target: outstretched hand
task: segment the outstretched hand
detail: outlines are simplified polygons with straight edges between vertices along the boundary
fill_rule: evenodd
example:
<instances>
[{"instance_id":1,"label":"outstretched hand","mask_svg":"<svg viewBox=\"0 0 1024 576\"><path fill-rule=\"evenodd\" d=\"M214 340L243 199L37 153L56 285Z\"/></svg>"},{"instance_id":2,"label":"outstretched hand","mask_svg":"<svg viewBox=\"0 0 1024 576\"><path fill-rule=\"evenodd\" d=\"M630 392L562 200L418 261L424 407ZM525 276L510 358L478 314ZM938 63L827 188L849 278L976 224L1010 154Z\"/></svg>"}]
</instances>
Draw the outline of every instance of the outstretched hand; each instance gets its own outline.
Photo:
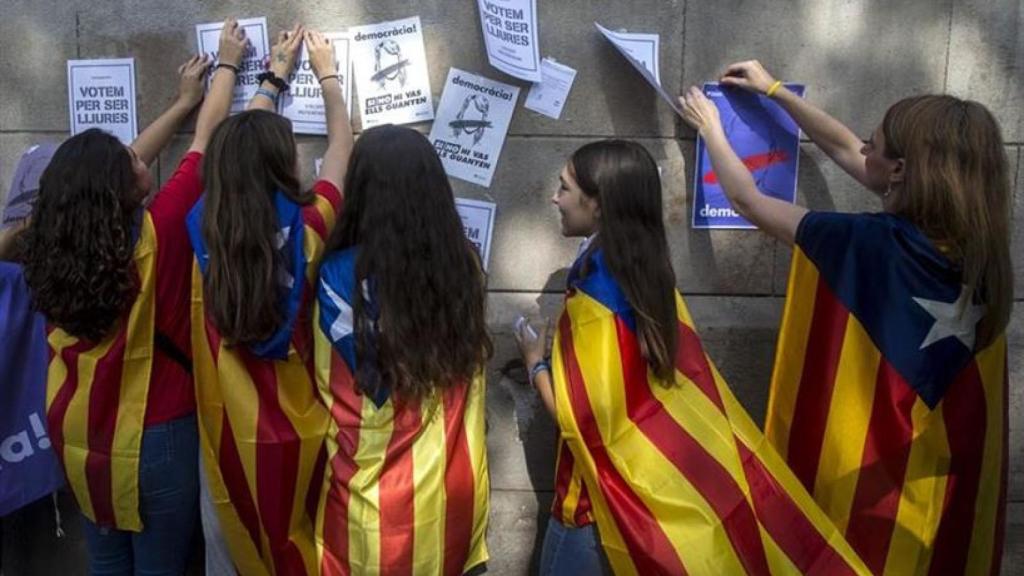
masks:
<instances>
[{"instance_id":1,"label":"outstretched hand","mask_svg":"<svg viewBox=\"0 0 1024 576\"><path fill-rule=\"evenodd\" d=\"M732 64L728 66L719 81L723 85L737 87L759 94L765 94L777 80L756 60L751 60Z\"/></svg>"},{"instance_id":2,"label":"outstretched hand","mask_svg":"<svg viewBox=\"0 0 1024 576\"><path fill-rule=\"evenodd\" d=\"M177 71L179 78L178 100L187 105L189 109L193 108L202 100L204 92L204 79L212 63L212 59L206 54L193 56L179 67Z\"/></svg>"},{"instance_id":3,"label":"outstretched hand","mask_svg":"<svg viewBox=\"0 0 1024 576\"><path fill-rule=\"evenodd\" d=\"M337 73L337 65L334 50L329 40L324 37L322 33L315 31L307 30L304 35L304 39L309 54L310 64L315 75L318 79Z\"/></svg>"},{"instance_id":4,"label":"outstretched hand","mask_svg":"<svg viewBox=\"0 0 1024 576\"><path fill-rule=\"evenodd\" d=\"M236 19L229 18L222 29L219 41L218 54L219 62L231 65L235 67L239 67L249 45L249 41L246 37L244 28L239 25Z\"/></svg>"},{"instance_id":5,"label":"outstretched hand","mask_svg":"<svg viewBox=\"0 0 1024 576\"><path fill-rule=\"evenodd\" d=\"M279 78L288 78L294 68L296 60L304 35L304 28L297 23L290 31L282 31L278 34L277 39L271 49L269 69Z\"/></svg>"},{"instance_id":6,"label":"outstretched hand","mask_svg":"<svg viewBox=\"0 0 1024 576\"><path fill-rule=\"evenodd\" d=\"M682 116L685 122L705 137L714 131L721 130L721 121L717 107L696 87L692 86L686 93L678 98L682 111Z\"/></svg>"}]
</instances>

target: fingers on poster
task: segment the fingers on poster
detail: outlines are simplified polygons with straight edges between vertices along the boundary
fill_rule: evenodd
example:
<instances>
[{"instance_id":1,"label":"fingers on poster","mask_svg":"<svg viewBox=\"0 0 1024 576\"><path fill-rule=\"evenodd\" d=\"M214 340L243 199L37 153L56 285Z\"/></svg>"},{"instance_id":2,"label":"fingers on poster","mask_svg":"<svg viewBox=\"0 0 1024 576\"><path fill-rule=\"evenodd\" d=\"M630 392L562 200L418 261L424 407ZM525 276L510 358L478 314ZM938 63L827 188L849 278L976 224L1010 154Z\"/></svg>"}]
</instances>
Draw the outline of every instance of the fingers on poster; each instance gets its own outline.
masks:
<instances>
[{"instance_id":1,"label":"fingers on poster","mask_svg":"<svg viewBox=\"0 0 1024 576\"><path fill-rule=\"evenodd\" d=\"M651 85L655 90L677 113L682 113L675 98L663 88L660 80L659 59L660 38L658 34L636 33L631 33L623 31L612 31L595 22L595 26L601 33Z\"/></svg>"},{"instance_id":2,"label":"fingers on poster","mask_svg":"<svg viewBox=\"0 0 1024 576\"><path fill-rule=\"evenodd\" d=\"M70 130L73 135L92 128L99 128L113 135L128 146L137 136L135 69L134 58L127 59L67 60Z\"/></svg>"},{"instance_id":3,"label":"fingers on poster","mask_svg":"<svg viewBox=\"0 0 1024 576\"><path fill-rule=\"evenodd\" d=\"M531 82L538 82L542 81L541 62L539 55L536 0L478 0L478 4L482 29L489 61L492 66L514 77Z\"/></svg>"},{"instance_id":4,"label":"fingers on poster","mask_svg":"<svg viewBox=\"0 0 1024 576\"><path fill-rule=\"evenodd\" d=\"M405 19L352 28L348 31L351 37L362 125L364 129L383 124L406 124L432 120L434 116L427 63L420 18L417 16Z\"/></svg>"},{"instance_id":5,"label":"fingers on poster","mask_svg":"<svg viewBox=\"0 0 1024 576\"><path fill-rule=\"evenodd\" d=\"M248 43L244 56L240 65L232 98L230 110L232 114L243 111L258 87L257 77L264 69L264 62L269 54L269 46L266 17L239 19L238 24L243 30ZM219 63L219 39L224 22L196 24L196 30L198 53L212 56L215 65ZM209 88L209 79L206 87Z\"/></svg>"},{"instance_id":6,"label":"fingers on poster","mask_svg":"<svg viewBox=\"0 0 1024 576\"><path fill-rule=\"evenodd\" d=\"M518 97L519 88L467 72L453 67L449 71L429 138L440 158L448 175L489 188Z\"/></svg>"},{"instance_id":7,"label":"fingers on poster","mask_svg":"<svg viewBox=\"0 0 1024 576\"><path fill-rule=\"evenodd\" d=\"M774 100L739 89L723 87L716 83L706 83L702 90L718 109L727 140L754 178L756 186L762 193L791 203L795 203L799 157L799 128L793 120ZM692 226L698 228L749 229L756 228L733 210L721 187L718 176L713 169L703 140L698 135ZM806 87L796 84L785 84L788 89L802 97Z\"/></svg>"},{"instance_id":8,"label":"fingers on poster","mask_svg":"<svg viewBox=\"0 0 1024 576\"><path fill-rule=\"evenodd\" d=\"M287 81L290 85L290 90L282 94L278 104L280 114L291 120L294 133L302 134L327 135L326 111L322 95L322 87L311 64L307 46L303 43L295 68ZM350 118L352 109L351 100L352 83L351 79L352 59L351 38L349 34L342 32L324 33L325 38L329 40L334 50L338 77Z\"/></svg>"},{"instance_id":9,"label":"fingers on poster","mask_svg":"<svg viewBox=\"0 0 1024 576\"><path fill-rule=\"evenodd\" d=\"M456 207L462 221L464 232L468 240L472 243L479 253L484 270L487 270L496 212L496 203L462 198L455 198Z\"/></svg>"}]
</instances>

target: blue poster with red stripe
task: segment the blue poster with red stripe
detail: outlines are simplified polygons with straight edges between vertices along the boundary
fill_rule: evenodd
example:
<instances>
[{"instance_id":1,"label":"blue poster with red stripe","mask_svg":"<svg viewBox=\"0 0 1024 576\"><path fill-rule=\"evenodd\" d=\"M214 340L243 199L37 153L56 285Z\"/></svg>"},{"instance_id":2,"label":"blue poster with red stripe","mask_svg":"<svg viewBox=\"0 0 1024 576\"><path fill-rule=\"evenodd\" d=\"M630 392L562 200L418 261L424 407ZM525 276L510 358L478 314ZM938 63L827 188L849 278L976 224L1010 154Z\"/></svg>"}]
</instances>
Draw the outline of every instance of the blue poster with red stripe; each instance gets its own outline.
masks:
<instances>
[{"instance_id":1,"label":"blue poster with red stripe","mask_svg":"<svg viewBox=\"0 0 1024 576\"><path fill-rule=\"evenodd\" d=\"M722 86L717 83L704 83L703 92L718 108L725 134L733 149L751 172L758 188L763 193L793 203L796 196L800 129L788 113L772 99L737 88ZM739 229L754 229L753 225L734 211L719 182L702 139L698 137L692 224L694 228ZM805 87L798 84L785 84L786 88L803 98Z\"/></svg>"}]
</instances>

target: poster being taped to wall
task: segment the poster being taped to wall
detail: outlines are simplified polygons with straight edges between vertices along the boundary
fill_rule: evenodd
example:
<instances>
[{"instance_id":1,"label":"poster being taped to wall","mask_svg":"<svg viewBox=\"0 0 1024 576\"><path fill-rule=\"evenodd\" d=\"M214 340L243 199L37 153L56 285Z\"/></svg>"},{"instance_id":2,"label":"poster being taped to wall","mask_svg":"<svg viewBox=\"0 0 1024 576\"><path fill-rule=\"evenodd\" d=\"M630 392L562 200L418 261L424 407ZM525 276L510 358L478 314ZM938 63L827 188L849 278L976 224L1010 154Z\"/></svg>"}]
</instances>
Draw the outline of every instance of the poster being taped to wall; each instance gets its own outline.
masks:
<instances>
[{"instance_id":1,"label":"poster being taped to wall","mask_svg":"<svg viewBox=\"0 0 1024 576\"><path fill-rule=\"evenodd\" d=\"M242 28L249 43L240 66L232 98L230 110L232 114L244 111L249 101L255 93L259 83L256 78L264 69L264 62L269 54L269 46L266 17L238 19L238 25ZM196 34L199 54L211 55L215 65L219 63L219 39L224 22L196 24ZM209 89L211 74L207 80L207 89Z\"/></svg>"},{"instance_id":2,"label":"poster being taped to wall","mask_svg":"<svg viewBox=\"0 0 1024 576\"><path fill-rule=\"evenodd\" d=\"M406 19L350 28L349 33L353 42L353 54L360 111L363 129L384 124L404 124L428 121L434 118L432 99L420 18L416 16Z\"/></svg>"},{"instance_id":3,"label":"poster being taped to wall","mask_svg":"<svg viewBox=\"0 0 1024 576\"><path fill-rule=\"evenodd\" d=\"M279 103L279 112L292 121L293 131L299 134L327 135L326 114L320 83L312 68L307 47L303 42L296 66L288 79L291 89L282 94ZM351 100L351 40L347 33L324 33L334 49L338 78L350 118L352 109Z\"/></svg>"},{"instance_id":4,"label":"poster being taped to wall","mask_svg":"<svg viewBox=\"0 0 1024 576\"><path fill-rule=\"evenodd\" d=\"M799 154L799 127L783 108L770 98L735 88L723 87L716 83L704 83L703 92L717 107L727 139L735 152L751 173L758 189L763 193L794 204L796 196ZM693 228L754 229L753 225L734 211L711 164L703 139L698 136L692 223ZM785 84L789 90L802 97L806 87L798 84Z\"/></svg>"},{"instance_id":5,"label":"poster being taped to wall","mask_svg":"<svg viewBox=\"0 0 1024 576\"><path fill-rule=\"evenodd\" d=\"M519 88L454 68L450 68L438 108L437 117L432 127L429 137L442 161L448 175L489 188L518 97Z\"/></svg>"}]
</instances>

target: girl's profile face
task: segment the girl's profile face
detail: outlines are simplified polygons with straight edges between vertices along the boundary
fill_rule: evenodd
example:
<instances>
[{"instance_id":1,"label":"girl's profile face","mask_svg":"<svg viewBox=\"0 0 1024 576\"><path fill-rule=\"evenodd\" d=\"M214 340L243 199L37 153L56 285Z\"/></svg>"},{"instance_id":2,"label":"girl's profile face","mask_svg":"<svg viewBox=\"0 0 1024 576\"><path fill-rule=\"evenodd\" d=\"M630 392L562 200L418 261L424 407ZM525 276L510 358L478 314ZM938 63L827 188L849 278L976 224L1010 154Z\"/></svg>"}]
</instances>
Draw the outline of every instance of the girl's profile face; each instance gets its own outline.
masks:
<instances>
[{"instance_id":1,"label":"girl's profile face","mask_svg":"<svg viewBox=\"0 0 1024 576\"><path fill-rule=\"evenodd\" d=\"M597 199L586 195L576 181L572 173L571 167L568 163L559 174L559 187L552 197L552 202L558 209L561 216L561 231L563 236L570 237L589 236L598 231L598 225L599 209Z\"/></svg>"}]
</instances>

